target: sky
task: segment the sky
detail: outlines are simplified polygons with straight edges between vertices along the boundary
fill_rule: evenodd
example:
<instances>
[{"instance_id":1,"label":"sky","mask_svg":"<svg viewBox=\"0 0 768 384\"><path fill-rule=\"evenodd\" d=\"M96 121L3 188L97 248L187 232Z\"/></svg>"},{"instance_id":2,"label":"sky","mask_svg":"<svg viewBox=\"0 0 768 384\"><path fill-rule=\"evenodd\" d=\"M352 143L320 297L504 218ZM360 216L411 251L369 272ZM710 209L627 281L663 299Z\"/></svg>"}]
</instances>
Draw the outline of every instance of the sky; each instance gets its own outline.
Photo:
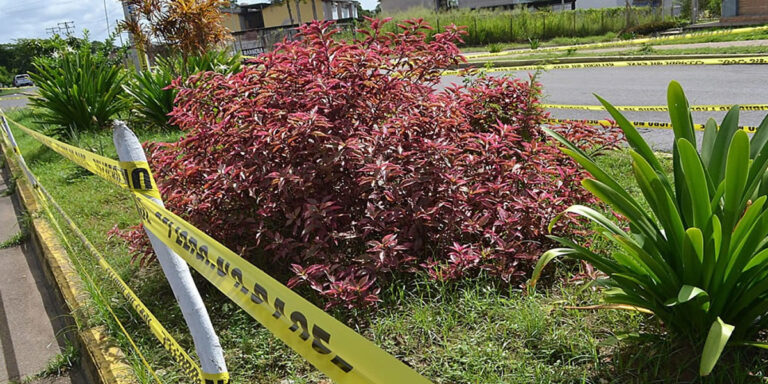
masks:
<instances>
[{"instance_id":1,"label":"sky","mask_svg":"<svg viewBox=\"0 0 768 384\"><path fill-rule=\"evenodd\" d=\"M19 38L41 38L49 36L45 28L56 27L60 23L73 21L77 36L82 36L83 29L88 29L92 40L102 40L108 36L107 22L105 16L105 3L108 17L110 30L114 30L117 20L123 20L123 11L120 1L116 0L0 0L0 43L8 43ZM375 9L378 0L359 0L365 9ZM264 1L241 1L242 3L259 2Z\"/></svg>"}]
</instances>

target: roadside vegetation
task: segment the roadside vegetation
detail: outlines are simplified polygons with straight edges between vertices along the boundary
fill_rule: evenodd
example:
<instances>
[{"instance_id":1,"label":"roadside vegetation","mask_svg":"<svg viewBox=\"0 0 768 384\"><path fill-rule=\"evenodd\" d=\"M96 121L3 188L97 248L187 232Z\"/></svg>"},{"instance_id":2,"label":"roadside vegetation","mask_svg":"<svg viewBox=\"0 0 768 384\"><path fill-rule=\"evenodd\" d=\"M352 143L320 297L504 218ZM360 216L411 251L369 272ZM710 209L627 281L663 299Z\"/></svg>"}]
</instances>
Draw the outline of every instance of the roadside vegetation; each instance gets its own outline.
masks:
<instances>
[{"instance_id":1,"label":"roadside vegetation","mask_svg":"<svg viewBox=\"0 0 768 384\"><path fill-rule=\"evenodd\" d=\"M330 23L304 25L301 38L241 66L239 60L218 51L221 31L201 22L198 33L175 34L172 21L186 20L183 14L155 26L149 14L143 22L129 27L178 50L153 53L165 57L153 72L140 75L93 62L108 59L89 48L37 60L42 92L32 107L7 113L11 119L90 151L116 158L108 122L125 118L143 142L168 207L437 383L683 382L743 383L765 380L768 352L755 348L726 348L725 341L708 341L713 322L720 337L733 325L733 342L765 342L766 288L765 214L768 135L759 134L745 144L745 134L732 132L739 118L732 111L719 134L710 127L700 156L691 141L681 91L673 90L672 119L685 157L660 156L649 151L616 114L631 149L623 148L618 129L570 123L543 129L546 113L538 107L542 90L535 79L476 76L446 90L434 90L443 68L459 63L457 44L465 32L450 27L439 34L419 19L399 27L373 20L359 42L334 38ZM156 316L192 356L195 350L181 313L137 223L139 218L127 193L61 157L12 125L19 146L34 174ZM273 382L316 383L325 378L211 285L195 276L222 344L233 383ZM154 382L111 315L111 308L163 382L182 382L183 374L77 239L65 229L74 262L92 296L87 326L104 325L128 356L141 383ZM541 35L519 36L531 45L569 30L615 37L619 17L598 23L599 12L540 16L512 10L513 17L527 18L534 33L541 17ZM487 33L476 27L476 41L486 45L506 28L487 14ZM89 107L97 95L120 108L85 109L71 117L63 107L77 102ZM729 261L711 245L728 244L732 235L739 257ZM560 243L574 249L565 260L541 255ZM590 224L560 213L575 205L597 223ZM701 273L728 279L711 284L690 277ZM656 17L635 8L633 25ZM65 367L74 355L67 350L52 366ZM610 189L588 181L588 171ZM732 302L751 316L729 309ZM633 307L605 308L611 302Z\"/></svg>"},{"instance_id":2,"label":"roadside vegetation","mask_svg":"<svg viewBox=\"0 0 768 384\"><path fill-rule=\"evenodd\" d=\"M628 10L624 8L610 8L551 12L544 9L533 13L525 8L510 10L479 10L459 9L436 13L427 9L412 8L406 12L380 15L381 18L391 18L398 22L409 19L421 18L436 29L427 33L428 37L441 32L448 26L452 24L465 27L467 34L463 37L464 45L473 47L496 43L525 43L533 39L545 41L557 38L583 38L613 34L632 33L632 29L643 25L649 33L668 29L678 24L676 20L664 20L658 10L645 7L634 7ZM385 32L395 32L397 27L393 24L386 27Z\"/></svg>"},{"instance_id":3,"label":"roadside vegetation","mask_svg":"<svg viewBox=\"0 0 768 384\"><path fill-rule=\"evenodd\" d=\"M531 51L531 44L502 44L493 48L497 52L510 51L508 55L477 58L468 60L481 62L516 59L535 56L550 58L551 57L570 56L576 54L580 56L617 54L615 55L632 54L638 50L655 49L660 54L669 54L688 53L687 49L692 53L729 53L740 54L764 52L762 46L743 46L700 48L668 48L664 46L704 43L719 43L735 41L763 40L768 39L768 30L759 30L761 31L740 32L729 34L709 35L705 34L674 38L614 47L609 44L604 47L575 47L566 51L552 52L541 52ZM609 33L603 36L594 36L586 38L560 38L540 43L539 47L562 46L598 43L609 43L617 40L617 35ZM461 49L466 53L491 51L490 45L483 47L474 47ZM521 52L513 52L517 49L525 49Z\"/></svg>"},{"instance_id":4,"label":"roadside vegetation","mask_svg":"<svg viewBox=\"0 0 768 384\"><path fill-rule=\"evenodd\" d=\"M498 279L482 276L463 283L438 283L424 275L409 283L395 282L381 292L379 310L374 313L342 310L330 311L334 316L344 321L365 319L357 329L387 351L397 354L438 383L473 382L501 383L513 378L518 382L695 382L698 362L691 347L658 337L666 332L646 315L630 311L572 309L600 303L601 288L588 286L593 271L577 263L562 261L532 295L517 287L500 287ZM125 192L77 167L14 128L14 133L33 172L151 310L189 352L194 351L181 314L158 265L153 263L144 268L132 262L125 242L104 235L116 225L124 228L134 225L139 219ZM323 376L260 326L248 315L207 283L198 279L200 288L222 342L234 383L279 382L286 379L301 383L317 383ZM107 302L93 305L111 305L163 381L173 382L182 376L180 370L168 363L171 359L110 281L102 273L75 237L70 235L69 240L78 251L74 255L100 285ZM729 350L709 383L748 383L767 375L768 354L755 350ZM641 195L631 178L630 157L627 151L615 150L596 160L637 198ZM92 322L107 325L135 366L142 383L153 383L105 308L101 308ZM102 133L83 136L77 145L86 148L110 148L111 135ZM137 131L141 140L175 142L180 134ZM29 110L8 114L28 126L39 128ZM669 157L660 157L667 173L672 172ZM105 155L115 156L114 150L106 150Z\"/></svg>"}]
</instances>

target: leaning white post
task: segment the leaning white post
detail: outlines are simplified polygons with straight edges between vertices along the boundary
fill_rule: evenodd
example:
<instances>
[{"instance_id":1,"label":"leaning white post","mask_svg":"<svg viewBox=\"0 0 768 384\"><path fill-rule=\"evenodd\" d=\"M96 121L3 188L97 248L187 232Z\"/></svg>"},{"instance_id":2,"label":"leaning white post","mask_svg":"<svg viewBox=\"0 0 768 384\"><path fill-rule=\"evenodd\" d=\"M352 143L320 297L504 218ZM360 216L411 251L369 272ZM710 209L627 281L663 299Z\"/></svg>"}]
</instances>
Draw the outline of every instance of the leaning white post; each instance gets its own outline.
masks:
<instances>
[{"instance_id":1,"label":"leaning white post","mask_svg":"<svg viewBox=\"0 0 768 384\"><path fill-rule=\"evenodd\" d=\"M228 373L221 346L201 297L195 285L186 262L149 231L144 228L173 292L192 335L205 379ZM136 135L121 121L114 121L113 139L120 161L146 161L146 157L142 147ZM207 384L225 384L220 378L215 380L203 380ZM150 198L159 206L164 207L162 199Z\"/></svg>"}]
</instances>

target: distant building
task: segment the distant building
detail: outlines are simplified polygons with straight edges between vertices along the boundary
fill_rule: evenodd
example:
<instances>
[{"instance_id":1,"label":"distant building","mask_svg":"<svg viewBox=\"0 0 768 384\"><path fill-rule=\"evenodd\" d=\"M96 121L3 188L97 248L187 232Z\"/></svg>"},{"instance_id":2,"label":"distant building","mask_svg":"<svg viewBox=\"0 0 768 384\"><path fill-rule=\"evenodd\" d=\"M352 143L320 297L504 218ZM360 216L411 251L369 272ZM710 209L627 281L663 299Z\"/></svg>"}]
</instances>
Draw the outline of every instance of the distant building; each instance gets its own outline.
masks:
<instances>
[{"instance_id":1,"label":"distant building","mask_svg":"<svg viewBox=\"0 0 768 384\"><path fill-rule=\"evenodd\" d=\"M298 8L295 0L285 0L283 4L257 3L235 6L223 9L225 16L225 25L234 32L244 31L254 29L284 26L299 25L314 20L335 20L357 18L358 2L351 0L300 0ZM287 11L290 6L291 12Z\"/></svg>"},{"instance_id":2,"label":"distant building","mask_svg":"<svg viewBox=\"0 0 768 384\"><path fill-rule=\"evenodd\" d=\"M768 1L764 0L723 0L722 7L722 14L721 21L724 22L747 23L753 23L768 22Z\"/></svg>"},{"instance_id":3,"label":"distant building","mask_svg":"<svg viewBox=\"0 0 768 384\"><path fill-rule=\"evenodd\" d=\"M298 0L299 6L295 0L284 0L282 4L274 4L267 2L238 5L222 9L225 26L232 31L234 39L232 50L248 55L255 55L271 50L275 43L279 42L286 38L291 39L296 33L296 27L314 20L333 20L338 21L337 25L349 29L355 28L351 21L358 18L358 2L353 0Z\"/></svg>"}]
</instances>

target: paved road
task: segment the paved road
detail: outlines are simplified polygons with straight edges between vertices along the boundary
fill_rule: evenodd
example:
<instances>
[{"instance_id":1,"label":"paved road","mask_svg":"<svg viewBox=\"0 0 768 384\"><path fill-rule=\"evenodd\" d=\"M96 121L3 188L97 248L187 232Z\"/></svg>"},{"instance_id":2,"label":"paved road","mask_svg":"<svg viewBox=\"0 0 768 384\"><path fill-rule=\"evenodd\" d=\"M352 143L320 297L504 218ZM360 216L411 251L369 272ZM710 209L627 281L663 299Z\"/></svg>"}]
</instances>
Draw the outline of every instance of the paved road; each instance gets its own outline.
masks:
<instances>
[{"instance_id":1,"label":"paved road","mask_svg":"<svg viewBox=\"0 0 768 384\"><path fill-rule=\"evenodd\" d=\"M679 81L685 90L691 104L768 104L768 65L735 65L731 66L669 66L551 70L540 74L539 81L543 84L544 102L552 104L579 104L600 105L592 94L596 93L616 105L666 105L666 88L671 79ZM657 150L671 151L672 133L667 130L641 130L646 138ZM605 111L551 110L552 117L566 119L602 119L610 117ZM625 112L625 116L632 120L670 122L666 112ZM741 125L758 125L768 111L742 112ZM712 117L720 121L726 112L701 112L692 114L696 123L705 123L707 118ZM461 80L455 76L446 76L442 85ZM527 79L528 72L511 73Z\"/></svg>"},{"instance_id":2,"label":"paved road","mask_svg":"<svg viewBox=\"0 0 768 384\"><path fill-rule=\"evenodd\" d=\"M27 95L21 93L21 91L16 94L11 94L0 96L0 109L7 110L14 108L18 108L26 106L28 102ZM26 93L30 93L35 91L35 89L24 89L23 92Z\"/></svg>"}]
</instances>

